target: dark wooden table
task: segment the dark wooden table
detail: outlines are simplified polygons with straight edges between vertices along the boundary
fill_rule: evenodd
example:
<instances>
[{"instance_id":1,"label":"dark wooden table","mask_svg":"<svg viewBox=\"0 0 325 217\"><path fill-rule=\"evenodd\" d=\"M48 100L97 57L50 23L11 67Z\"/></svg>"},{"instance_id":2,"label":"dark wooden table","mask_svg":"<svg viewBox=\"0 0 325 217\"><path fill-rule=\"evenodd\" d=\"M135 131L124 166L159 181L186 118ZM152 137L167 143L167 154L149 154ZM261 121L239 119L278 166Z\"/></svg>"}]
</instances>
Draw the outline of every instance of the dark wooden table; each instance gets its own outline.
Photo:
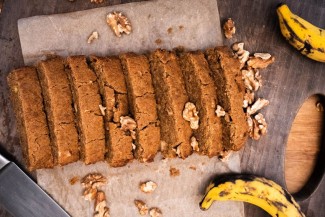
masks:
<instances>
[{"instance_id":1,"label":"dark wooden table","mask_svg":"<svg viewBox=\"0 0 325 217\"><path fill-rule=\"evenodd\" d=\"M285 186L284 173L284 166L285 146L292 123L301 104L310 96L316 93L325 94L325 64L310 60L301 55L284 40L280 33L275 10L280 1L276 0L219 0L218 3L221 20L231 17L236 21L237 33L233 39L224 43L229 45L237 41L245 41L247 50L257 52L268 52L276 56L276 63L263 72L264 84L258 95L270 100L271 103L267 109L263 111L269 124L268 135L258 142L249 141L242 152L242 169L244 173L250 173L267 177ZM77 0L73 3L66 0L6 0L0 18L0 152L5 153L17 162L21 162L21 153L15 127L15 120L8 97L8 87L6 81L6 77L10 70L24 65L20 45L17 26L17 19L37 15L69 12L128 2L123 0L111 0L99 5L93 4L88 0ZM325 0L309 0L301 1L289 0L285 2L299 15L320 27L325 27ZM325 217L324 201L325 197L325 181L323 180L316 191L311 197L299 202L304 212L309 217ZM258 208L246 204L245 211L247 217L269 216ZM4 210L0 208L0 216L10 216ZM324 159L318 164L324 169Z\"/></svg>"}]
</instances>

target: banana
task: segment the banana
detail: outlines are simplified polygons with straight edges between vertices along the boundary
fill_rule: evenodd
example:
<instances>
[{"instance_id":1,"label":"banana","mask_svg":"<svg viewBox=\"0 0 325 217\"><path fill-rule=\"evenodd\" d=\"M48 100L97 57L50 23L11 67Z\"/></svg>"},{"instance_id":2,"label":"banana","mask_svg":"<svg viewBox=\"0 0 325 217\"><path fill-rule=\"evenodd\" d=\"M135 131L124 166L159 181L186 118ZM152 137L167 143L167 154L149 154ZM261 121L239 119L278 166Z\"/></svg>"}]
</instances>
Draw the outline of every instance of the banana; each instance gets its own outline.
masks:
<instances>
[{"instance_id":1,"label":"banana","mask_svg":"<svg viewBox=\"0 0 325 217\"><path fill-rule=\"evenodd\" d=\"M279 185L272 181L264 178L251 175L231 175L218 178L211 182L207 188L205 195L200 203L200 207L203 211L209 209L214 200L223 201L230 200L247 202L260 207L274 217L305 217L299 206L288 192Z\"/></svg>"},{"instance_id":2,"label":"banana","mask_svg":"<svg viewBox=\"0 0 325 217\"><path fill-rule=\"evenodd\" d=\"M307 21L296 15L291 12L289 8L286 4L280 4L277 9L277 13L279 20L280 27L282 35L284 36L289 43L304 55L314 60L321 62L325 62L325 30L315 26Z\"/></svg>"}]
</instances>

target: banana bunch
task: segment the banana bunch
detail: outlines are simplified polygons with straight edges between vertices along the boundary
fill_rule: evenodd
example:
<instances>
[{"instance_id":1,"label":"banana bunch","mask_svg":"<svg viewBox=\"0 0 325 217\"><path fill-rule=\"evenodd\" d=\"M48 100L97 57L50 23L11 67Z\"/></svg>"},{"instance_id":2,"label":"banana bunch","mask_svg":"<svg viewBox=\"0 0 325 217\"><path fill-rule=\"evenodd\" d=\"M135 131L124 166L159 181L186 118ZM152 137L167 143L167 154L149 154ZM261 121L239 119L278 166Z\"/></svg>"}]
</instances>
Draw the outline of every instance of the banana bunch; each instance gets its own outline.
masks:
<instances>
[{"instance_id":1,"label":"banana bunch","mask_svg":"<svg viewBox=\"0 0 325 217\"><path fill-rule=\"evenodd\" d=\"M250 175L233 175L231 176L226 176L216 179L207 187L205 196L200 203L200 208L203 210L207 210L215 200L222 201L230 200L247 202L260 207L274 217L306 217L301 211L299 206L287 191L273 181L263 178Z\"/></svg>"},{"instance_id":2,"label":"banana bunch","mask_svg":"<svg viewBox=\"0 0 325 217\"><path fill-rule=\"evenodd\" d=\"M289 43L304 55L314 60L321 62L325 62L325 30L315 26L307 21L296 15L291 12L289 8L286 4L281 4L277 9L277 13L279 20L281 32L286 39Z\"/></svg>"}]
</instances>

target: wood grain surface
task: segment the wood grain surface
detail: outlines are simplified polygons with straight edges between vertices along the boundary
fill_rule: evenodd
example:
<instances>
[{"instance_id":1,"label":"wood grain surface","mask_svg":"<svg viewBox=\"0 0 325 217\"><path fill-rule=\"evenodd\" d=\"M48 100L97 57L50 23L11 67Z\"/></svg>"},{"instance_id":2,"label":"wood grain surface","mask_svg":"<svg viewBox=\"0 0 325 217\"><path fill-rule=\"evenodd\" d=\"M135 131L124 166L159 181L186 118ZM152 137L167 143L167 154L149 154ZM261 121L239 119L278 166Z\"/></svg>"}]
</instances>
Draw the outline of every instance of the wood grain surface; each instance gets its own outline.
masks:
<instances>
[{"instance_id":1,"label":"wood grain surface","mask_svg":"<svg viewBox=\"0 0 325 217\"><path fill-rule=\"evenodd\" d=\"M264 87L256 94L270 100L270 105L262 111L269 124L268 134L259 141L249 141L242 151L242 173L250 173L267 177L285 186L285 151L289 133L294 119L299 109L308 97L316 93L325 94L325 64L310 60L300 54L286 42L280 33L275 10L280 1L276 0L267 0L263 1L255 0L228 0L218 2L219 11L222 21L230 17L236 22L237 30L235 37L224 43L229 45L237 41L244 41L247 50L254 52L268 52L276 56L276 62L261 73L264 79ZM107 1L100 5L91 4L89 0L77 0L73 3L66 0L18 0L14 1L6 0L0 15L0 125L0 151L18 162L21 162L21 153L15 127L15 121L8 95L8 87L6 81L6 77L10 70L23 66L23 62L17 28L17 20L20 18L44 14L62 13L128 2L123 0ZM302 1L288 0L286 2L294 12L320 27L325 28L325 0L308 0ZM323 203L325 196L325 182L323 179L316 192L306 200L299 202L307 217L325 217L325 207ZM245 205L245 215L257 217L268 216L265 212L255 206ZM0 217L11 216L1 208ZM304 139L315 138L312 133ZM300 156L303 150L295 155Z\"/></svg>"}]
</instances>

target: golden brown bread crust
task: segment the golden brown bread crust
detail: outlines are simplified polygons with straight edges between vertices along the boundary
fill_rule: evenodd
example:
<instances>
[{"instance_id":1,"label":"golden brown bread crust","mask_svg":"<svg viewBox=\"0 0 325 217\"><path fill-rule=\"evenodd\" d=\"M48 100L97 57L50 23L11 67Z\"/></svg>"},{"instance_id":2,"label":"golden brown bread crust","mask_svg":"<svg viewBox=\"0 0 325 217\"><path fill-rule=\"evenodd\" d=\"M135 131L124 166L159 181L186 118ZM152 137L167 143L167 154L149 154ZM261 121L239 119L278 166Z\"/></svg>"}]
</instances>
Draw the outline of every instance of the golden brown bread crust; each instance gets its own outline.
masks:
<instances>
[{"instance_id":1,"label":"golden brown bread crust","mask_svg":"<svg viewBox=\"0 0 325 217\"><path fill-rule=\"evenodd\" d=\"M223 150L222 143L222 127L220 119L216 116L215 112L217 103L217 97L214 82L210 75L210 70L207 62L204 57L204 54L200 52L192 52L181 55L180 61L188 95L190 102L194 103L197 109L199 117L199 127L197 130L193 130L194 135L198 141L200 150L201 153L212 157L218 155L219 152Z\"/></svg>"},{"instance_id":2,"label":"golden brown bread crust","mask_svg":"<svg viewBox=\"0 0 325 217\"><path fill-rule=\"evenodd\" d=\"M177 153L172 149L178 147L180 151L180 157L185 158L189 156L192 152L192 148L190 144L190 140L192 133L189 123L181 116L185 105L189 100L186 92L182 74L176 55L171 52L164 50L157 50L150 55L150 64L158 110L158 114L160 122L161 140L167 143L166 149L161 151L166 158L175 157Z\"/></svg>"},{"instance_id":3,"label":"golden brown bread crust","mask_svg":"<svg viewBox=\"0 0 325 217\"><path fill-rule=\"evenodd\" d=\"M228 121L224 118L221 119L223 124L223 140L225 149L238 151L246 143L248 136L248 126L245 114L242 107L243 105L243 98L245 93L245 89L240 69L240 62L234 58L231 50L225 46L209 49L206 51L206 55L217 89L217 94L219 103L230 116L230 121Z\"/></svg>"},{"instance_id":4,"label":"golden brown bread crust","mask_svg":"<svg viewBox=\"0 0 325 217\"><path fill-rule=\"evenodd\" d=\"M104 160L106 150L105 143L104 120L99 107L102 103L101 99L96 75L88 66L85 56L73 56L67 58L68 68L67 70L70 81L75 107L81 146L80 153L85 164L89 164Z\"/></svg>"},{"instance_id":5,"label":"golden brown bread crust","mask_svg":"<svg viewBox=\"0 0 325 217\"><path fill-rule=\"evenodd\" d=\"M78 134L75 122L75 116L72 105L72 95L67 75L65 69L64 59L57 57L45 61L41 61L38 65L38 74L40 79L46 112L49 125L51 140L51 144L53 152L55 164L65 165L79 160L79 147Z\"/></svg>"},{"instance_id":6,"label":"golden brown bread crust","mask_svg":"<svg viewBox=\"0 0 325 217\"><path fill-rule=\"evenodd\" d=\"M26 165L29 170L33 170L43 168L50 168L54 166L53 157L50 142L49 131L45 113L44 112L43 100L41 92L41 89L36 69L32 67L24 67L12 71L8 76L7 79L10 89L11 99L15 112L18 131L20 135L20 139L24 158Z\"/></svg>"},{"instance_id":7,"label":"golden brown bread crust","mask_svg":"<svg viewBox=\"0 0 325 217\"><path fill-rule=\"evenodd\" d=\"M128 91L128 96L130 107L130 111L134 118L137 124L136 133L137 134L135 144L136 145L135 156L140 162L149 162L153 160L160 147L160 130L158 125L155 96L154 97L154 92L148 59L143 55L139 55L128 53L120 56L126 80Z\"/></svg>"}]
</instances>

